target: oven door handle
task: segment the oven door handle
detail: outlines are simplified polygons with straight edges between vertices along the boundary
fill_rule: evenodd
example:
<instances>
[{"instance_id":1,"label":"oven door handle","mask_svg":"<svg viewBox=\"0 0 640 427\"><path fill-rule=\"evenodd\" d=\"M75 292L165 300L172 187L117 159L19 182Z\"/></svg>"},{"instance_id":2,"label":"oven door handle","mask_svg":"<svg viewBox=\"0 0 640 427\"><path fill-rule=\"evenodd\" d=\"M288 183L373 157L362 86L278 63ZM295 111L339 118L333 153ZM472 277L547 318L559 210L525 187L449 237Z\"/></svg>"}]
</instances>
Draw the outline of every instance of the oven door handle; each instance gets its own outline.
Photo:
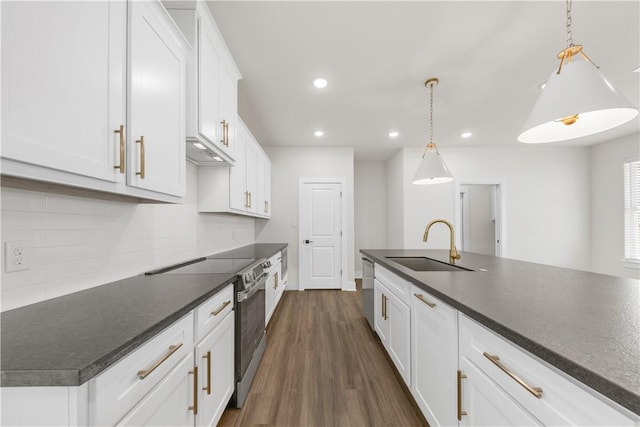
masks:
<instances>
[{"instance_id":1,"label":"oven door handle","mask_svg":"<svg viewBox=\"0 0 640 427\"><path fill-rule=\"evenodd\" d=\"M266 273L263 273L258 281L256 285L245 291L239 291L237 294L237 302L241 303L246 300L253 296L260 288L265 288L262 286L266 280Z\"/></svg>"}]
</instances>

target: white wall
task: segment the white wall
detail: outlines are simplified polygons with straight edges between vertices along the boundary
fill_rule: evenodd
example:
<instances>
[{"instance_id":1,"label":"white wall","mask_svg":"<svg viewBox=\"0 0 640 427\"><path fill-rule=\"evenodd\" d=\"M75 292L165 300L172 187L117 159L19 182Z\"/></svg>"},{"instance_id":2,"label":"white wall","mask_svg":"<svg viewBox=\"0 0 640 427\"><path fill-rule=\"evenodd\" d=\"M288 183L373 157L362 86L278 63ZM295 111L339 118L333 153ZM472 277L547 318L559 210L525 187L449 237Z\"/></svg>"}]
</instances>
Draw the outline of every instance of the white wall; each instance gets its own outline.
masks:
<instances>
[{"instance_id":1,"label":"white wall","mask_svg":"<svg viewBox=\"0 0 640 427\"><path fill-rule=\"evenodd\" d=\"M593 271L601 273L634 278L640 278L640 270L624 267L622 263L624 256L624 204L623 191L624 187L623 172L623 163L626 158L636 157L640 156L640 134L636 133L622 138L597 145L591 148L592 176L592 198L591 202L592 218L592 241L591 254Z\"/></svg>"},{"instance_id":2,"label":"white wall","mask_svg":"<svg viewBox=\"0 0 640 427\"><path fill-rule=\"evenodd\" d=\"M187 162L187 194L185 203L181 205L155 204L140 204L118 200L105 200L87 196L86 192L79 191L71 195L11 188L3 186L1 190L2 242L28 240L33 246L31 267L28 271L4 273L4 244L2 256L3 261L1 294L3 311L85 289L142 273L149 270L251 243L255 235L254 219L230 214L198 214L197 209L197 167Z\"/></svg>"},{"instance_id":3,"label":"white wall","mask_svg":"<svg viewBox=\"0 0 640 427\"><path fill-rule=\"evenodd\" d=\"M503 256L527 261L586 270L590 270L591 246L591 222L590 149L586 148L525 146L510 148L487 147L483 148L438 147L453 175L459 183L495 180L503 183L503 201L506 207L507 235L503 237L507 251ZM442 218L454 222L454 183L420 186L412 185L411 180L420 160L422 148L404 148L402 152L404 167L404 180L402 189L388 187L389 194L401 190L404 194L404 248L449 248L449 236L446 227L431 230L427 244L422 242L423 229L431 219Z\"/></svg>"},{"instance_id":4,"label":"white wall","mask_svg":"<svg viewBox=\"0 0 640 427\"><path fill-rule=\"evenodd\" d=\"M387 199L387 244L389 249L399 249L404 248L404 202L405 198L403 189L405 180L404 155L403 151L399 150L396 154L389 159L386 163ZM364 231L362 232L372 232L370 230Z\"/></svg>"},{"instance_id":5,"label":"white wall","mask_svg":"<svg viewBox=\"0 0 640 427\"><path fill-rule=\"evenodd\" d=\"M343 230L346 236L345 259L343 288L355 288L354 277L354 156L352 147L288 147L266 146L264 150L272 162L272 220L256 220L256 242L277 242L288 243L288 268L289 290L298 289L299 267L298 253L299 247L298 224L298 195L300 178L343 178L345 183L343 191L343 200L347 205L347 218Z\"/></svg>"},{"instance_id":6,"label":"white wall","mask_svg":"<svg viewBox=\"0 0 640 427\"><path fill-rule=\"evenodd\" d=\"M355 240L355 277L362 277L362 267L360 249L382 249L387 248L387 209L386 170L384 162L354 162L354 208L355 228L354 232Z\"/></svg>"}]
</instances>

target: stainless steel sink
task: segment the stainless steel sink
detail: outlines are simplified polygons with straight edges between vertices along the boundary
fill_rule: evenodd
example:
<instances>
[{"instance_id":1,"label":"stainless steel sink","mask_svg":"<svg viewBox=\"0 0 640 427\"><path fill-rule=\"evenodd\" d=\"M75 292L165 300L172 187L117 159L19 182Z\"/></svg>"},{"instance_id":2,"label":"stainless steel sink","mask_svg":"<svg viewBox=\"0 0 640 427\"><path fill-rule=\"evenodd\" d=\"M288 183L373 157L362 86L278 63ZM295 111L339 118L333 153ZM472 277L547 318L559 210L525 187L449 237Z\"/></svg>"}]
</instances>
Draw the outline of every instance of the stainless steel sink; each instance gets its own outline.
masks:
<instances>
[{"instance_id":1,"label":"stainless steel sink","mask_svg":"<svg viewBox=\"0 0 640 427\"><path fill-rule=\"evenodd\" d=\"M450 264L424 257L386 257L387 260L393 261L415 271L473 271L473 270L463 267Z\"/></svg>"}]
</instances>

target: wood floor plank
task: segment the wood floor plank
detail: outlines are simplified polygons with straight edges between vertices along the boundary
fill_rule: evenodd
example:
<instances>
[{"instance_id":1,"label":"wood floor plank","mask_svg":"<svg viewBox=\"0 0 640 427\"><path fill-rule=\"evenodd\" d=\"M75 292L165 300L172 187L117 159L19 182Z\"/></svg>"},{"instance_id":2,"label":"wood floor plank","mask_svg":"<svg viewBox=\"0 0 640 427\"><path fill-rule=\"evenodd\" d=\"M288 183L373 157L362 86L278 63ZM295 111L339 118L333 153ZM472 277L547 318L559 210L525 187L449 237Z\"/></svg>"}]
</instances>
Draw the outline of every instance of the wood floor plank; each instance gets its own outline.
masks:
<instances>
[{"instance_id":1,"label":"wood floor plank","mask_svg":"<svg viewBox=\"0 0 640 427\"><path fill-rule=\"evenodd\" d=\"M286 291L278 308L271 319L267 334L267 347L243 408L225 410L219 426L427 426L426 421L404 389L381 345L372 332L361 311L360 292L347 292L331 290L309 290L304 292Z\"/></svg>"}]
</instances>

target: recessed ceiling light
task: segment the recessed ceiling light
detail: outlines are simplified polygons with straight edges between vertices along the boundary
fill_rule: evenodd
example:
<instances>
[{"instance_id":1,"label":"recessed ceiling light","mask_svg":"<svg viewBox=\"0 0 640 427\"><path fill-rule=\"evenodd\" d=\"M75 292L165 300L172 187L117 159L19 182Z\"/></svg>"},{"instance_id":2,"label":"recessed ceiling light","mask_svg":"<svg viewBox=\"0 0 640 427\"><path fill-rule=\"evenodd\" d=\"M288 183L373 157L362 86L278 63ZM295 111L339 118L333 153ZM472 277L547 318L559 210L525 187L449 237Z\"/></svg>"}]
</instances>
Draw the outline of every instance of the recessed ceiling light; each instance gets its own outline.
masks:
<instances>
[{"instance_id":1,"label":"recessed ceiling light","mask_svg":"<svg viewBox=\"0 0 640 427\"><path fill-rule=\"evenodd\" d=\"M468 138L472 136L473 135L472 132L470 132L466 131L468 132L464 132L459 135L463 138Z\"/></svg>"},{"instance_id":2,"label":"recessed ceiling light","mask_svg":"<svg viewBox=\"0 0 640 427\"><path fill-rule=\"evenodd\" d=\"M212 159L218 162L222 162L224 160L221 157L217 156L212 156Z\"/></svg>"},{"instance_id":3,"label":"recessed ceiling light","mask_svg":"<svg viewBox=\"0 0 640 427\"><path fill-rule=\"evenodd\" d=\"M318 78L313 81L313 85L317 88L325 88L328 84L327 80L322 78Z\"/></svg>"},{"instance_id":4,"label":"recessed ceiling light","mask_svg":"<svg viewBox=\"0 0 640 427\"><path fill-rule=\"evenodd\" d=\"M545 81L543 82L538 85L539 89L544 89L546 87L547 81Z\"/></svg>"},{"instance_id":5,"label":"recessed ceiling light","mask_svg":"<svg viewBox=\"0 0 640 427\"><path fill-rule=\"evenodd\" d=\"M395 138L399 136L399 132L397 131L393 131L389 132L388 136L392 138Z\"/></svg>"},{"instance_id":6,"label":"recessed ceiling light","mask_svg":"<svg viewBox=\"0 0 640 427\"><path fill-rule=\"evenodd\" d=\"M320 137L324 135L324 132L320 130L316 130L314 133L314 134L316 137Z\"/></svg>"},{"instance_id":7,"label":"recessed ceiling light","mask_svg":"<svg viewBox=\"0 0 640 427\"><path fill-rule=\"evenodd\" d=\"M192 144L197 148L201 150L206 150L206 148L203 144L196 142Z\"/></svg>"},{"instance_id":8,"label":"recessed ceiling light","mask_svg":"<svg viewBox=\"0 0 640 427\"><path fill-rule=\"evenodd\" d=\"M640 66L637 67L633 70L631 71L635 72L639 72L640 74Z\"/></svg>"}]
</instances>

